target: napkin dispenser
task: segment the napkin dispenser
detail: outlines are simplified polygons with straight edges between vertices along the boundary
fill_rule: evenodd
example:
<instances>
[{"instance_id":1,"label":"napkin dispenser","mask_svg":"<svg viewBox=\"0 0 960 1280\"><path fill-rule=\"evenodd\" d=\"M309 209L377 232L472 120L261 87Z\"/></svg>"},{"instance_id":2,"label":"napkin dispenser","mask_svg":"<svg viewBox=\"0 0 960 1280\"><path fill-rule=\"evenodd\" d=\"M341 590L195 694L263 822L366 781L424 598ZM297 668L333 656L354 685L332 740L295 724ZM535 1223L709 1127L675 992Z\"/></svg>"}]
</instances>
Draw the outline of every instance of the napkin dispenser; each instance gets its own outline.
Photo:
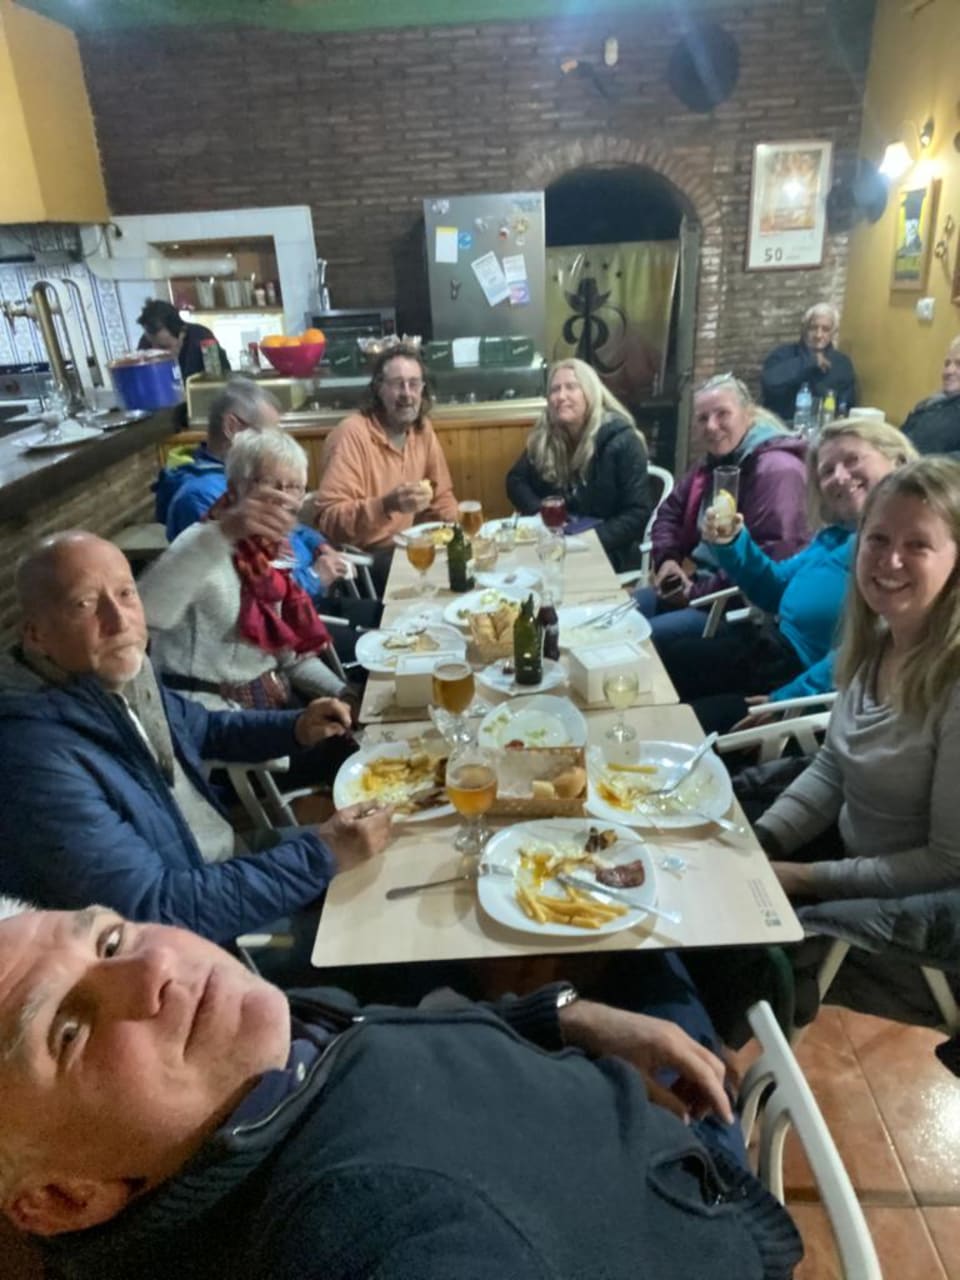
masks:
<instances>
[{"instance_id":1,"label":"napkin dispenser","mask_svg":"<svg viewBox=\"0 0 960 1280\"><path fill-rule=\"evenodd\" d=\"M638 676L638 693L649 692L652 686L653 669L651 657L640 644L630 641L616 641L609 644L570 649L568 660L571 686L587 704L599 704L605 702L604 681L608 676L623 673L632 673Z\"/></svg>"},{"instance_id":2,"label":"napkin dispenser","mask_svg":"<svg viewBox=\"0 0 960 1280\"><path fill-rule=\"evenodd\" d=\"M427 654L404 654L398 658L395 677L395 701L397 706L403 708L423 708L432 701L432 673L438 663L444 660L462 662L463 658L462 652L446 652L437 651Z\"/></svg>"}]
</instances>

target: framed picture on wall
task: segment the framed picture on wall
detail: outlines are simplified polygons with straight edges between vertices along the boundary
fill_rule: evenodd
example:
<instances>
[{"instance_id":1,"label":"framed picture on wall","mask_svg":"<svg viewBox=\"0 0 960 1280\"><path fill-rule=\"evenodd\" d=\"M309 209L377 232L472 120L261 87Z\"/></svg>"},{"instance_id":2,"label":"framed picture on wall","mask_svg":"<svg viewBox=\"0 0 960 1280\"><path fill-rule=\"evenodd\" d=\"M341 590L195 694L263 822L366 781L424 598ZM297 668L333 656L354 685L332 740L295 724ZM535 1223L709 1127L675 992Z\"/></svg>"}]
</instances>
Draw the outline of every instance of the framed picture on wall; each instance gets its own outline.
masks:
<instances>
[{"instance_id":1,"label":"framed picture on wall","mask_svg":"<svg viewBox=\"0 0 960 1280\"><path fill-rule=\"evenodd\" d=\"M804 140L757 144L754 149L746 262L746 270L783 270L818 266L822 265L826 224L826 198L830 188L832 145L829 141Z\"/></svg>"},{"instance_id":2,"label":"framed picture on wall","mask_svg":"<svg viewBox=\"0 0 960 1280\"><path fill-rule=\"evenodd\" d=\"M891 290L922 292L926 290L928 273L935 228L940 186L940 179L934 179L925 184L911 184L908 180L897 194L895 225L895 241L892 267Z\"/></svg>"}]
</instances>

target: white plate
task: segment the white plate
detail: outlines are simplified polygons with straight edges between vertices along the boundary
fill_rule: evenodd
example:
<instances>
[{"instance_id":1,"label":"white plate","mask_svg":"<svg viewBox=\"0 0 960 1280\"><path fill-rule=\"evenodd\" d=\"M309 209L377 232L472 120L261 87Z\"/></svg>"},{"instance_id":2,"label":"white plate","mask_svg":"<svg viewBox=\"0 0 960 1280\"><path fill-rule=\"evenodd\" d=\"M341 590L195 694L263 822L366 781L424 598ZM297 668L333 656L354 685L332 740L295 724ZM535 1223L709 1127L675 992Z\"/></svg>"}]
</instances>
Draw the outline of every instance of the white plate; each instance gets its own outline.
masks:
<instances>
[{"instance_id":1,"label":"white plate","mask_svg":"<svg viewBox=\"0 0 960 1280\"><path fill-rule=\"evenodd\" d=\"M466 653L466 642L463 635L458 629L441 624L427 627L425 633L437 644L434 650L420 650L413 647L399 648L388 648L385 643L387 639L406 629L399 626L391 629L366 632L359 637L356 644L356 660L370 672L376 674L394 674L399 657L405 654L414 654L425 656L453 654L462 660Z\"/></svg>"},{"instance_id":2,"label":"white plate","mask_svg":"<svg viewBox=\"0 0 960 1280\"><path fill-rule=\"evenodd\" d=\"M466 593L450 601L443 610L443 621L467 631L469 614L494 613L504 600L520 606L531 592L511 588L504 590L487 588ZM535 613L539 608L539 599L534 592L534 607Z\"/></svg>"},{"instance_id":3,"label":"white plate","mask_svg":"<svg viewBox=\"0 0 960 1280\"><path fill-rule=\"evenodd\" d=\"M595 929L557 923L538 924L525 915L515 898L516 880L505 875L489 875L478 878L478 901L488 915L508 927L525 932L562 937L590 937L617 932L633 927L648 917L644 907L655 905L657 898L656 872L652 858L635 833L622 824L611 824L619 837L619 841L599 857L612 866L642 858L646 872L644 884L636 889L617 891L637 903L636 908ZM519 868L520 848L540 836L554 846L565 842L564 830L569 830L571 841L580 845L592 823L583 819L551 819L516 824L498 832L488 841L483 854L483 863L515 869ZM546 880L541 891L559 897L562 893L561 886L553 880ZM598 893L596 901L610 904L613 900ZM581 874L587 878L591 872L584 870Z\"/></svg>"},{"instance_id":4,"label":"white plate","mask_svg":"<svg viewBox=\"0 0 960 1280\"><path fill-rule=\"evenodd\" d=\"M510 591L523 591L538 590L541 585L540 575L530 569L521 567L512 570L506 569L499 571L480 572L476 574L476 581L479 587Z\"/></svg>"},{"instance_id":5,"label":"white plate","mask_svg":"<svg viewBox=\"0 0 960 1280\"><path fill-rule=\"evenodd\" d=\"M24 451L53 451L76 446L100 438L103 432L98 428L89 428L77 424L69 426L63 425L60 433L55 439L44 435L35 437L27 441L23 447Z\"/></svg>"},{"instance_id":6,"label":"white plate","mask_svg":"<svg viewBox=\"0 0 960 1280\"><path fill-rule=\"evenodd\" d=\"M633 808L623 808L604 799L598 794L596 782L605 771L605 760L665 766L680 764L690 759L697 747L682 743L661 741L647 741L622 744L613 743L591 747L588 752L588 811L600 818L633 826L647 826L664 829L675 829L702 825L710 819L724 816L732 803L733 793L729 775L720 758L713 752L708 753L687 780L668 798L635 801ZM651 786L662 785L655 776L637 779L649 782ZM698 811L692 815L684 804L684 800ZM620 778L629 779L631 774L620 774Z\"/></svg>"},{"instance_id":7,"label":"white plate","mask_svg":"<svg viewBox=\"0 0 960 1280\"><path fill-rule=\"evenodd\" d=\"M394 543L399 547L405 547L408 541L423 534L442 528L448 528L453 529L453 522L441 521L433 521L414 525L409 529L394 536ZM446 554L446 544L436 544L437 553Z\"/></svg>"},{"instance_id":8,"label":"white plate","mask_svg":"<svg viewBox=\"0 0 960 1280\"><path fill-rule=\"evenodd\" d=\"M408 742L384 742L355 753L342 764L335 778L333 788L333 802L338 810L355 804L367 802L374 803L378 799L388 804L390 799L371 796L362 789L362 777L365 767L375 760L385 758L404 758L412 753ZM395 822L420 822L449 816L455 812L452 804L446 803L436 807L411 814L396 814Z\"/></svg>"},{"instance_id":9,"label":"white plate","mask_svg":"<svg viewBox=\"0 0 960 1280\"><path fill-rule=\"evenodd\" d=\"M512 697L545 692L563 686L567 680L567 673L560 663L547 659L543 659L543 680L537 685L517 685L513 674L505 675L502 668L504 662L513 662L509 659L501 659L476 673L476 682L487 689L505 696Z\"/></svg>"},{"instance_id":10,"label":"white plate","mask_svg":"<svg viewBox=\"0 0 960 1280\"><path fill-rule=\"evenodd\" d=\"M629 639L638 643L647 640L651 634L651 627L647 618L636 609L617 620L613 626L606 628L585 626L590 620L610 611L618 601L563 605L558 610L561 649L566 650L575 647L586 647Z\"/></svg>"},{"instance_id":11,"label":"white plate","mask_svg":"<svg viewBox=\"0 0 960 1280\"><path fill-rule=\"evenodd\" d=\"M544 528L541 517L537 515L519 517L515 526L517 531L516 546L535 546ZM481 528L481 535L487 537L495 537L497 532L505 525L510 526L514 525L513 517L487 521Z\"/></svg>"},{"instance_id":12,"label":"white plate","mask_svg":"<svg viewBox=\"0 0 960 1280\"><path fill-rule=\"evenodd\" d=\"M495 750L502 748L507 742L521 740L526 747L541 748L586 746L587 724L582 714L568 699L547 695L535 695L517 698L509 704L502 704L491 709L481 722L478 731L479 746Z\"/></svg>"}]
</instances>

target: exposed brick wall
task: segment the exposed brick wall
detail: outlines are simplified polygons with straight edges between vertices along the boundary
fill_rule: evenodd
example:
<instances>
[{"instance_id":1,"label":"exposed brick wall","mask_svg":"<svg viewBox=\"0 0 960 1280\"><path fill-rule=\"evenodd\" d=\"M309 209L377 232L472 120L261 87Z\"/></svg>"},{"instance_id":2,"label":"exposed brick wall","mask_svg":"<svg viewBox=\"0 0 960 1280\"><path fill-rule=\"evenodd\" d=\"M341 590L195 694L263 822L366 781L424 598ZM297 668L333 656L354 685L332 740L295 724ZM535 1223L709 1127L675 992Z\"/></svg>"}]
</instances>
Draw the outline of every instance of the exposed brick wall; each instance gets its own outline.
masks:
<instances>
[{"instance_id":1,"label":"exposed brick wall","mask_svg":"<svg viewBox=\"0 0 960 1280\"><path fill-rule=\"evenodd\" d=\"M859 135L862 84L833 45L824 0L749 0L710 11L741 43L741 75L733 97L708 116L689 112L670 92L664 79L669 52L682 31L679 6L581 19L327 35L294 34L225 28L84 35L82 48L113 211L126 214L306 202L312 207L319 253L328 258L335 305L352 306L395 300L416 229L424 195L512 189L542 183L570 168L611 157L660 167L682 191L705 225L696 361L697 376L733 367L754 380L763 351L796 333L800 311L813 299L843 300L847 243L844 235L828 237L824 266L819 270L747 274L743 269L752 151L755 142L803 137L832 139L841 159L854 156ZM584 78L560 75L559 63L569 57L600 61L603 38L613 31L619 37L620 63L609 79L616 97L607 103Z\"/></svg>"},{"instance_id":2,"label":"exposed brick wall","mask_svg":"<svg viewBox=\"0 0 960 1280\"><path fill-rule=\"evenodd\" d=\"M126 525L152 519L153 501L151 486L157 475L159 456L156 446L151 445L106 469L96 477L95 482L83 482L36 506L25 520L0 522L0 633L0 644L7 645L16 633L18 617L14 591L14 570L18 559L34 541L48 534L73 528L84 529L110 538Z\"/></svg>"}]
</instances>

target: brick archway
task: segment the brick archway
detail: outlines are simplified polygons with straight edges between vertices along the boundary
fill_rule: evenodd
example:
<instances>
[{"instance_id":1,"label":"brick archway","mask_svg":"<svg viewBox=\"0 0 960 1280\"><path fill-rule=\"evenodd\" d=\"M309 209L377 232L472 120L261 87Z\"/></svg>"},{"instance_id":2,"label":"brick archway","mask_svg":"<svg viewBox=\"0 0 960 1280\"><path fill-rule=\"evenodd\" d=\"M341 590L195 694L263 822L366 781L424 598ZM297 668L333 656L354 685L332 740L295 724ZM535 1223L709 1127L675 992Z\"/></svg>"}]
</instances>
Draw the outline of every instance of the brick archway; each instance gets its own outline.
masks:
<instances>
[{"instance_id":1,"label":"brick archway","mask_svg":"<svg viewBox=\"0 0 960 1280\"><path fill-rule=\"evenodd\" d=\"M593 168L634 167L652 170L670 184L684 213L701 224L702 233L693 364L695 382L715 371L720 305L720 265L723 255L721 209L710 185L699 169L674 152L665 150L655 144L623 136L595 135L546 149L528 146L518 154L514 170L515 189L544 189L569 172Z\"/></svg>"}]
</instances>

